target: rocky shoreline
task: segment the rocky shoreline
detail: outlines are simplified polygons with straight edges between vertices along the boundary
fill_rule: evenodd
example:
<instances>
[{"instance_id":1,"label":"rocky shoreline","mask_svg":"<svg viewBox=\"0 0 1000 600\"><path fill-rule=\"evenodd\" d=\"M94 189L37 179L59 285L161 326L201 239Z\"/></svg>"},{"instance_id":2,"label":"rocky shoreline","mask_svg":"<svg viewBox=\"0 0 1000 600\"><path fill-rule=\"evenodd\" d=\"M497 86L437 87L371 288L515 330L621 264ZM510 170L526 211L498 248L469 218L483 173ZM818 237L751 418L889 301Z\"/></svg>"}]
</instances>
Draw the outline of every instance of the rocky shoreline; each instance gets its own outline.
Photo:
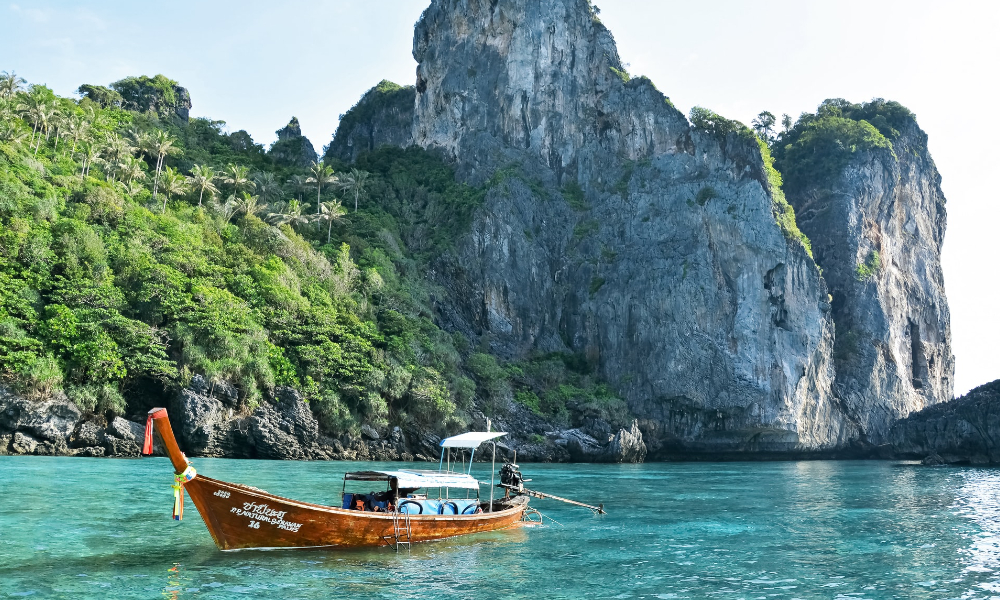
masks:
<instances>
[{"instance_id":1,"label":"rocky shoreline","mask_svg":"<svg viewBox=\"0 0 1000 600\"><path fill-rule=\"evenodd\" d=\"M188 456L287 460L438 461L440 437L428 432L393 427L381 433L369 425L362 425L360 435L329 436L323 433L315 416L296 390L285 387L276 389L273 397L248 413L236 411L236 389L225 384L210 386L197 375L188 387L181 389L168 405L176 435ZM693 460L917 459L927 464L1000 464L1000 380L976 388L964 397L929 407L895 423L890 432L890 443L881 446L857 445L826 453L751 452L715 453L657 453L653 458L658 461ZM61 394L42 400L31 400L0 386L0 455L115 457L139 457L145 425L134 416L132 420L118 416L111 418L84 412ZM613 434L609 424L593 419L581 428L557 429L528 413L510 410L506 419L496 419L496 429L512 433L498 446L500 457L532 462L644 463L648 451L637 421ZM473 428L485 428L485 416L475 412ZM154 453L163 454L157 443Z\"/></svg>"},{"instance_id":2,"label":"rocky shoreline","mask_svg":"<svg viewBox=\"0 0 1000 600\"><path fill-rule=\"evenodd\" d=\"M303 397L293 388L278 387L271 398L249 412L237 410L237 389L225 384L211 385L196 375L189 386L178 391L167 407L179 443L188 456L287 460L438 461L440 437L429 432L392 427L382 433L369 425L362 425L360 435L346 434L336 437L325 434ZM0 455L88 456L93 457L136 457L140 454L144 431L141 415L107 417L83 412L61 393L43 400L28 399L0 386ZM545 422L514 410L504 419L495 419L495 429L512 433L498 447L501 456L527 462L643 463L647 453L637 421L615 433L607 423L595 419L582 428L553 429ZM473 429L485 428L485 415L474 413Z\"/></svg>"}]
</instances>

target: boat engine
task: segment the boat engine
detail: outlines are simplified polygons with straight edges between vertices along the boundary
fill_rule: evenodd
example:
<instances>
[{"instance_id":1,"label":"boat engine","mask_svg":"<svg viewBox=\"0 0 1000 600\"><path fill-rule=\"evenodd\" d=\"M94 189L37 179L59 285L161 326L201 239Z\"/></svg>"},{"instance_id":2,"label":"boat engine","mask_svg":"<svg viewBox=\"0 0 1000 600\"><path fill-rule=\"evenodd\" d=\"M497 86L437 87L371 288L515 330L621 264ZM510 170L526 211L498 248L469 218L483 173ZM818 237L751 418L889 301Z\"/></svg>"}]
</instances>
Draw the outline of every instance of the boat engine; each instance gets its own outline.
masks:
<instances>
[{"instance_id":1,"label":"boat engine","mask_svg":"<svg viewBox=\"0 0 1000 600\"><path fill-rule=\"evenodd\" d=\"M500 485L518 493L522 493L524 489L524 480L517 464L509 462L505 462L500 471Z\"/></svg>"}]
</instances>

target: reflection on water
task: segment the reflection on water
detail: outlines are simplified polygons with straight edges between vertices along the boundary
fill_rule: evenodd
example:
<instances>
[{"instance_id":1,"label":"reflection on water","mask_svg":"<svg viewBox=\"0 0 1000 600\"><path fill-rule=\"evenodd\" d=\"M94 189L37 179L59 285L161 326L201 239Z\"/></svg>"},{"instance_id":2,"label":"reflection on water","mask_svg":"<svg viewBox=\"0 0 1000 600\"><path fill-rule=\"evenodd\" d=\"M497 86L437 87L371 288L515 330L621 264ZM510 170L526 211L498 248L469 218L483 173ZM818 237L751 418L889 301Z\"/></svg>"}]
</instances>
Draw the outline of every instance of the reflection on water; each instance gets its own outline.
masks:
<instances>
[{"instance_id":1,"label":"reflection on water","mask_svg":"<svg viewBox=\"0 0 1000 600\"><path fill-rule=\"evenodd\" d=\"M124 460L0 456L0 597L133 598L473 598L840 598L993 598L1000 592L1000 472L990 469L921 467L880 462L718 463L626 465L524 465L538 489L595 503L603 501L611 514L597 518L585 510L552 502L532 500L549 518L544 525L415 545L409 554L387 550L218 552L194 509L182 523L171 521L170 469L165 459ZM343 471L374 465L210 460L195 460L200 472L313 502L337 503Z\"/></svg>"}]
</instances>

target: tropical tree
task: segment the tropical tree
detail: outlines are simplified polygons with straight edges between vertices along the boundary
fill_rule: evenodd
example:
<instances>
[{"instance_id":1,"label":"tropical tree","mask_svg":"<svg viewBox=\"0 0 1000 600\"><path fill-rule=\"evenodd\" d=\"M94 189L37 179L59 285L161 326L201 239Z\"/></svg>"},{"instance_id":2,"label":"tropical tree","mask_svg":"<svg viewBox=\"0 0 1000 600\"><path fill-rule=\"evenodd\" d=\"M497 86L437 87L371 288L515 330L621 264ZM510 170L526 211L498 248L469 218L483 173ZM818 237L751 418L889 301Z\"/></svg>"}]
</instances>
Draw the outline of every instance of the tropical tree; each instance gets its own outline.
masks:
<instances>
[{"instance_id":1,"label":"tropical tree","mask_svg":"<svg viewBox=\"0 0 1000 600\"><path fill-rule=\"evenodd\" d=\"M265 207L260 204L260 196L256 195L252 195L244 191L235 202L237 212L241 213L248 216L262 211Z\"/></svg>"},{"instance_id":2,"label":"tropical tree","mask_svg":"<svg viewBox=\"0 0 1000 600\"><path fill-rule=\"evenodd\" d=\"M111 133L106 138L105 143L101 151L101 156L100 160L105 166L105 171L109 181L113 182L117 180L123 170L128 169L139 168L138 165L133 165L129 162L133 160L134 148L127 139L121 137L115 133Z\"/></svg>"},{"instance_id":3,"label":"tropical tree","mask_svg":"<svg viewBox=\"0 0 1000 600\"><path fill-rule=\"evenodd\" d=\"M300 175L293 175L285 182L292 187L297 199L301 202L302 200L302 195L303 191L307 190L309 186L308 179L306 176Z\"/></svg>"},{"instance_id":4,"label":"tropical tree","mask_svg":"<svg viewBox=\"0 0 1000 600\"><path fill-rule=\"evenodd\" d=\"M236 213L238 209L236 201L234 196L230 196L223 203L213 200L211 201L211 205L214 210L223 217L225 222L228 223Z\"/></svg>"},{"instance_id":5,"label":"tropical tree","mask_svg":"<svg viewBox=\"0 0 1000 600\"><path fill-rule=\"evenodd\" d=\"M70 154L71 159L75 154L78 143L82 139L88 134L91 126L89 121L82 115L73 114L69 117L66 122L64 127L68 138L73 139L73 145Z\"/></svg>"},{"instance_id":6,"label":"tropical tree","mask_svg":"<svg viewBox=\"0 0 1000 600\"><path fill-rule=\"evenodd\" d=\"M772 140L772 134L776 119L774 114L768 111L762 111L751 123L754 130L763 141L770 143Z\"/></svg>"},{"instance_id":7,"label":"tropical tree","mask_svg":"<svg viewBox=\"0 0 1000 600\"><path fill-rule=\"evenodd\" d=\"M353 168L350 172L342 176L338 185L343 190L352 194L354 198L355 208L356 213L358 209L358 201L360 196L364 194L370 173Z\"/></svg>"},{"instance_id":8,"label":"tropical tree","mask_svg":"<svg viewBox=\"0 0 1000 600\"><path fill-rule=\"evenodd\" d=\"M0 97L7 98L12 98L20 92L23 85L28 82L23 78L19 76L12 70L9 72L5 71L0 73Z\"/></svg>"},{"instance_id":9,"label":"tropical tree","mask_svg":"<svg viewBox=\"0 0 1000 600\"><path fill-rule=\"evenodd\" d=\"M330 201L321 203L321 213L314 218L319 222L326 222L328 226L327 244L329 244L331 239L332 227L333 222L340 220L343 215L347 212L341 205L340 201Z\"/></svg>"},{"instance_id":10,"label":"tropical tree","mask_svg":"<svg viewBox=\"0 0 1000 600\"><path fill-rule=\"evenodd\" d=\"M166 156L173 155L180 153L180 149L174 145L177 140L162 130L157 130L146 142L146 151L151 158L156 156L156 161L153 192L153 200L156 200L160 177L163 167L163 163ZM164 202L164 212L165 210L166 202Z\"/></svg>"},{"instance_id":11,"label":"tropical tree","mask_svg":"<svg viewBox=\"0 0 1000 600\"><path fill-rule=\"evenodd\" d=\"M20 127L16 122L7 120L0 123L0 141L6 142L15 145L20 145L24 143L28 137L28 132Z\"/></svg>"},{"instance_id":12,"label":"tropical tree","mask_svg":"<svg viewBox=\"0 0 1000 600\"><path fill-rule=\"evenodd\" d=\"M191 176L188 177L188 182L191 188L199 192L199 200L198 207L202 206L203 197L205 192L209 192L212 196L220 190L214 185L214 181L218 176L212 168L206 165L194 165L191 171Z\"/></svg>"},{"instance_id":13,"label":"tropical tree","mask_svg":"<svg viewBox=\"0 0 1000 600\"><path fill-rule=\"evenodd\" d=\"M162 211L165 213L166 206L171 194L179 194L187 191L187 183L186 178L171 167L167 167L162 174L163 191L165 196Z\"/></svg>"},{"instance_id":14,"label":"tropical tree","mask_svg":"<svg viewBox=\"0 0 1000 600\"><path fill-rule=\"evenodd\" d=\"M42 140L41 132L46 132L46 140L50 123L57 113L55 106L39 99L38 101L33 100L26 105L22 105L24 111L33 124L32 141L35 145L34 153L36 156Z\"/></svg>"},{"instance_id":15,"label":"tropical tree","mask_svg":"<svg viewBox=\"0 0 1000 600\"><path fill-rule=\"evenodd\" d=\"M65 136L65 132L63 131L63 127L66 122L67 118L60 113L57 113L52 120L52 126L54 130L54 146L53 151L57 153L60 138Z\"/></svg>"},{"instance_id":16,"label":"tropical tree","mask_svg":"<svg viewBox=\"0 0 1000 600\"><path fill-rule=\"evenodd\" d=\"M143 171L141 178L137 178L133 180L123 183L122 185L126 193L131 196L135 196L141 192L144 188L144 186L141 182L142 179L145 179L146 175Z\"/></svg>"},{"instance_id":17,"label":"tropical tree","mask_svg":"<svg viewBox=\"0 0 1000 600\"><path fill-rule=\"evenodd\" d=\"M337 182L338 178L334 173L333 169L324 162L313 162L310 168L311 176L306 179L306 182L316 184L317 194L317 215L320 211L321 197L320 197L323 186Z\"/></svg>"},{"instance_id":18,"label":"tropical tree","mask_svg":"<svg viewBox=\"0 0 1000 600\"><path fill-rule=\"evenodd\" d=\"M260 172L254 177L254 181L257 192L263 202L268 204L282 195L282 188L275 178L273 173L269 172Z\"/></svg>"},{"instance_id":19,"label":"tropical tree","mask_svg":"<svg viewBox=\"0 0 1000 600\"><path fill-rule=\"evenodd\" d=\"M152 160L155 156L153 148L153 137L150 133L135 129L129 130L129 135L133 141L138 150L140 158L147 157Z\"/></svg>"},{"instance_id":20,"label":"tropical tree","mask_svg":"<svg viewBox=\"0 0 1000 600\"><path fill-rule=\"evenodd\" d=\"M268 220L275 224L288 224L293 227L306 224L310 221L310 217L302 214L302 206L298 201L293 199L288 202L284 210L280 212L269 213Z\"/></svg>"},{"instance_id":21,"label":"tropical tree","mask_svg":"<svg viewBox=\"0 0 1000 600\"><path fill-rule=\"evenodd\" d=\"M223 181L228 185L232 186L232 192L231 197L235 197L242 192L250 192L254 190L256 186L249 176L249 168L231 163L225 167L223 174Z\"/></svg>"},{"instance_id":22,"label":"tropical tree","mask_svg":"<svg viewBox=\"0 0 1000 600\"><path fill-rule=\"evenodd\" d=\"M142 167L143 163L140 159L130 155L125 157L118 164L118 178L127 185L135 181L140 181L146 178L146 174Z\"/></svg>"},{"instance_id":23,"label":"tropical tree","mask_svg":"<svg viewBox=\"0 0 1000 600\"><path fill-rule=\"evenodd\" d=\"M81 180L85 178L89 173L90 167L95 160L99 155L100 148L95 140L88 140L81 145L82 161L81 176Z\"/></svg>"},{"instance_id":24,"label":"tropical tree","mask_svg":"<svg viewBox=\"0 0 1000 600\"><path fill-rule=\"evenodd\" d=\"M791 130L793 126L793 122L791 117L786 113L782 115L781 124L783 129L783 133L786 133Z\"/></svg>"},{"instance_id":25,"label":"tropical tree","mask_svg":"<svg viewBox=\"0 0 1000 600\"><path fill-rule=\"evenodd\" d=\"M0 97L0 119L5 120L3 121L12 120L15 116L15 108L16 106L13 100L8 98Z\"/></svg>"}]
</instances>

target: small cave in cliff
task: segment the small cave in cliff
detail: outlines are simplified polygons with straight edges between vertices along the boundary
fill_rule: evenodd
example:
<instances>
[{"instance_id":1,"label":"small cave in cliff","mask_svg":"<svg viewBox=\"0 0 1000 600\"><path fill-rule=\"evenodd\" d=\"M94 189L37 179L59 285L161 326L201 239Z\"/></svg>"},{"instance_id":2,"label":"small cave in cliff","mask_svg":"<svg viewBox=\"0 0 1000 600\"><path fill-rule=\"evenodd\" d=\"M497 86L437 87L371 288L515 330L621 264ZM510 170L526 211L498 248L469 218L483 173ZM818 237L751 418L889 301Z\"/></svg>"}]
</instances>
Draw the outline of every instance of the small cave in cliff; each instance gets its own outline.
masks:
<instances>
[{"instance_id":1,"label":"small cave in cliff","mask_svg":"<svg viewBox=\"0 0 1000 600\"><path fill-rule=\"evenodd\" d=\"M767 272L764 279L764 287L769 292L770 309L770 313L772 321L776 327L786 330L790 330L787 320L788 316L788 312L785 304L785 296L782 284L785 277L785 265L780 263Z\"/></svg>"},{"instance_id":2,"label":"small cave in cliff","mask_svg":"<svg viewBox=\"0 0 1000 600\"><path fill-rule=\"evenodd\" d=\"M911 360L912 382L913 387L917 389L922 389L927 378L928 370L927 362L920 336L919 325L911 320L909 322L909 333L911 345Z\"/></svg>"}]
</instances>

